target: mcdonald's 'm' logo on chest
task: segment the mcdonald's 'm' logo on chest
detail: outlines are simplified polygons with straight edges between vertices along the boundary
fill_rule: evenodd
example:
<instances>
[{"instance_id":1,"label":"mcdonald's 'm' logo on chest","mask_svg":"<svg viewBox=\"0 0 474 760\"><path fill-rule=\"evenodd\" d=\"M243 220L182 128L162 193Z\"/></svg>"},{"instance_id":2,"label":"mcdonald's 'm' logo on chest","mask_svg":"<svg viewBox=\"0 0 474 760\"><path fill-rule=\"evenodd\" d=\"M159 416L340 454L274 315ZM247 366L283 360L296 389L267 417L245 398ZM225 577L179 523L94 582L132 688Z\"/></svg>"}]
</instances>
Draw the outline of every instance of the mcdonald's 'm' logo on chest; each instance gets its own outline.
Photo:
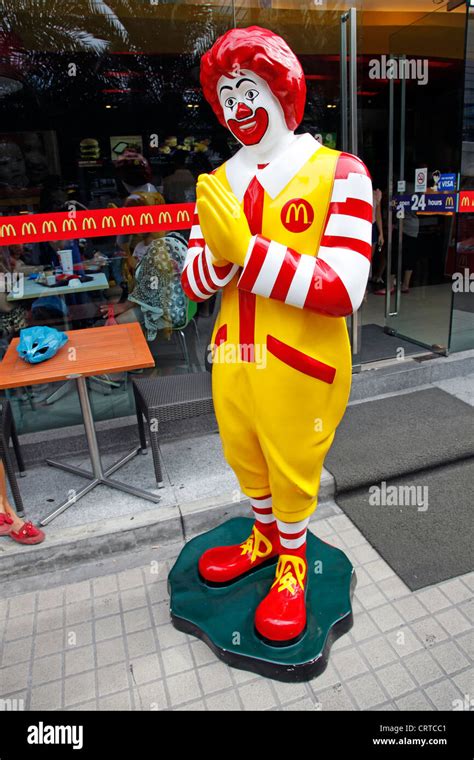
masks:
<instances>
[{"instance_id":1,"label":"mcdonald's 'm' logo on chest","mask_svg":"<svg viewBox=\"0 0 474 760\"><path fill-rule=\"evenodd\" d=\"M286 202L281 211L281 221L284 227L291 232L296 233L305 232L312 224L314 220L314 212L313 208L309 202L302 198L294 198Z\"/></svg>"}]
</instances>

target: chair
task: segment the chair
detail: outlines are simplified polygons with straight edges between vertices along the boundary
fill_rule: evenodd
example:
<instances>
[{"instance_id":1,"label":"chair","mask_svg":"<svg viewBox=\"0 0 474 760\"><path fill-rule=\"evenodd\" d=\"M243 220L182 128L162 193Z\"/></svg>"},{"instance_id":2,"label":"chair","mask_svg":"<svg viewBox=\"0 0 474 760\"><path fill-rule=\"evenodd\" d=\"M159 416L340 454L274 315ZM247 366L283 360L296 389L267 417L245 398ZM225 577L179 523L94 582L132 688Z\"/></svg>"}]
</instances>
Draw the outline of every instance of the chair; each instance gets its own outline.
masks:
<instances>
[{"instance_id":1,"label":"chair","mask_svg":"<svg viewBox=\"0 0 474 760\"><path fill-rule=\"evenodd\" d=\"M147 422L153 458L156 480L159 487L163 487L163 480L159 449L159 423L189 418L213 412L211 377L210 372L204 372L158 377L134 378L132 382L135 400L141 450L144 454L147 449L147 441L143 417Z\"/></svg>"},{"instance_id":2,"label":"chair","mask_svg":"<svg viewBox=\"0 0 474 760\"><path fill-rule=\"evenodd\" d=\"M10 402L6 399L0 399L0 456L4 465L17 511L20 516L24 516L24 506L18 486L9 447L10 438L11 439L19 471L22 477L26 470L20 447Z\"/></svg>"},{"instance_id":3,"label":"chair","mask_svg":"<svg viewBox=\"0 0 474 760\"><path fill-rule=\"evenodd\" d=\"M197 324L195 317L198 309L198 304L192 301L186 297L186 319L183 325L177 327L173 327L173 333L177 334L180 340L183 353L188 369L191 370L188 347L187 346L186 336L184 331L189 324L192 323L196 334L197 341L199 341L199 334Z\"/></svg>"}]
</instances>

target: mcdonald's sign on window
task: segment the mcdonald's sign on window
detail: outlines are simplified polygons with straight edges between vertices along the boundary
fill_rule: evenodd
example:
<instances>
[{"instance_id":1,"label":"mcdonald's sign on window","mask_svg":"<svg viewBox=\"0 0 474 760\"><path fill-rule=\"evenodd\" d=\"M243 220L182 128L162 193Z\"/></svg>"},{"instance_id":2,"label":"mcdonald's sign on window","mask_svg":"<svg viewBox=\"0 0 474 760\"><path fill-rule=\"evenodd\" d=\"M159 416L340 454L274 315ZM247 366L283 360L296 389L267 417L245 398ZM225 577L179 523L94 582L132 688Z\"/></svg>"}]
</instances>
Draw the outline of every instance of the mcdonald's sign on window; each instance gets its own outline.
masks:
<instances>
[{"instance_id":1,"label":"mcdonald's sign on window","mask_svg":"<svg viewBox=\"0 0 474 760\"><path fill-rule=\"evenodd\" d=\"M151 213L147 212L143 212L140 216L140 220L139 224L142 225L149 225L153 224L153 217Z\"/></svg>"},{"instance_id":2,"label":"mcdonald's sign on window","mask_svg":"<svg viewBox=\"0 0 474 760\"><path fill-rule=\"evenodd\" d=\"M42 232L43 234L47 233L49 234L58 232L57 226L53 220L45 220L42 225Z\"/></svg>"},{"instance_id":3,"label":"mcdonald's sign on window","mask_svg":"<svg viewBox=\"0 0 474 760\"><path fill-rule=\"evenodd\" d=\"M461 191L459 195L459 200L458 211L462 213L469 213L474 212L474 191Z\"/></svg>"},{"instance_id":4,"label":"mcdonald's sign on window","mask_svg":"<svg viewBox=\"0 0 474 760\"><path fill-rule=\"evenodd\" d=\"M97 225L95 219L92 217L84 217L82 225L83 229L84 230L97 229Z\"/></svg>"},{"instance_id":5,"label":"mcdonald's sign on window","mask_svg":"<svg viewBox=\"0 0 474 760\"><path fill-rule=\"evenodd\" d=\"M121 220L121 225L124 226L131 226L134 224L134 220L132 215L130 214L123 214Z\"/></svg>"},{"instance_id":6,"label":"mcdonald's sign on window","mask_svg":"<svg viewBox=\"0 0 474 760\"><path fill-rule=\"evenodd\" d=\"M189 214L187 210L180 210L177 215L177 219L178 223L180 223L184 221L189 222L190 222L190 218Z\"/></svg>"},{"instance_id":7,"label":"mcdonald's sign on window","mask_svg":"<svg viewBox=\"0 0 474 760\"><path fill-rule=\"evenodd\" d=\"M171 214L167 211L163 212L164 211L160 212L158 220L159 224L166 223L171 224L172 220Z\"/></svg>"},{"instance_id":8,"label":"mcdonald's sign on window","mask_svg":"<svg viewBox=\"0 0 474 760\"><path fill-rule=\"evenodd\" d=\"M114 228L117 226L114 218L112 215L108 215L103 217L102 222L102 227L105 228L109 228L113 227Z\"/></svg>"},{"instance_id":9,"label":"mcdonald's sign on window","mask_svg":"<svg viewBox=\"0 0 474 760\"><path fill-rule=\"evenodd\" d=\"M0 238L3 238L15 235L15 229L12 224L8 223L4 224L0 224Z\"/></svg>"},{"instance_id":10,"label":"mcdonald's sign on window","mask_svg":"<svg viewBox=\"0 0 474 760\"><path fill-rule=\"evenodd\" d=\"M37 233L37 229L34 223L32 222L24 222L22 225L21 235L36 235Z\"/></svg>"},{"instance_id":11,"label":"mcdonald's sign on window","mask_svg":"<svg viewBox=\"0 0 474 760\"><path fill-rule=\"evenodd\" d=\"M62 226L62 230L63 232L68 231L73 231L71 230L77 231L77 225L74 219L64 219L63 222Z\"/></svg>"},{"instance_id":12,"label":"mcdonald's sign on window","mask_svg":"<svg viewBox=\"0 0 474 760\"><path fill-rule=\"evenodd\" d=\"M446 199L446 208L454 208L454 199L452 196L448 196Z\"/></svg>"}]
</instances>

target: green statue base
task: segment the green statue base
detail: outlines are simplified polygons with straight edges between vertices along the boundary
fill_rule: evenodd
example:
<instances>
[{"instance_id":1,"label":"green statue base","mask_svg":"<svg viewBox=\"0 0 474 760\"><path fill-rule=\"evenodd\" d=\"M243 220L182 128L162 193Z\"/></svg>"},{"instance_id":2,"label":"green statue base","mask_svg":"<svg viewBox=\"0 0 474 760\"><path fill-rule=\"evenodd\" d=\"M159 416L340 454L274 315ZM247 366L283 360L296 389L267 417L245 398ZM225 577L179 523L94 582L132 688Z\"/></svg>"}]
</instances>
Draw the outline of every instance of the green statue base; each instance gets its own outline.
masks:
<instances>
[{"instance_id":1,"label":"green statue base","mask_svg":"<svg viewBox=\"0 0 474 760\"><path fill-rule=\"evenodd\" d=\"M262 641L254 629L254 611L273 583L276 563L262 568L225 587L209 587L200 578L198 572L198 559L205 550L213 546L241 543L249 536L253 520L245 518L234 518L220 526L189 541L182 550L169 575L168 581L171 619L177 629L202 639L218 657L231 666L247 670L275 679L290 682L306 681L324 672L332 643L352 627L351 599L356 579L352 564L343 552L308 533L307 552L309 579L307 590L307 630L297 643L284 647L271 645Z\"/></svg>"}]
</instances>

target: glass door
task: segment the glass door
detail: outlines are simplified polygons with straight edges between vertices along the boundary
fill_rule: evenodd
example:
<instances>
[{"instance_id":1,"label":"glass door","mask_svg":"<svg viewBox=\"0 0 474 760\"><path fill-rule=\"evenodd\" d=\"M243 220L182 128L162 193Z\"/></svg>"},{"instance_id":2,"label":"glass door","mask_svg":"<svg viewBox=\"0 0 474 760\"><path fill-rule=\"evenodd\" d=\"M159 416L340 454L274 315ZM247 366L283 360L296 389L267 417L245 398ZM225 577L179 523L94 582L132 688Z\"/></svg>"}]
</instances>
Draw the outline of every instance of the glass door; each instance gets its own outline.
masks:
<instances>
[{"instance_id":1,"label":"glass door","mask_svg":"<svg viewBox=\"0 0 474 760\"><path fill-rule=\"evenodd\" d=\"M369 295L366 312L370 312L370 324L383 325L383 334L379 329L376 359L403 358L407 355L429 351L442 354L448 353L452 306L455 247L455 222L461 155L466 7L461 7L455 11L442 10L429 14L392 35L390 41L390 56L383 61L388 82L388 152L386 210L386 252L374 257L373 274L383 277L384 283L376 282Z\"/></svg>"}]
</instances>

